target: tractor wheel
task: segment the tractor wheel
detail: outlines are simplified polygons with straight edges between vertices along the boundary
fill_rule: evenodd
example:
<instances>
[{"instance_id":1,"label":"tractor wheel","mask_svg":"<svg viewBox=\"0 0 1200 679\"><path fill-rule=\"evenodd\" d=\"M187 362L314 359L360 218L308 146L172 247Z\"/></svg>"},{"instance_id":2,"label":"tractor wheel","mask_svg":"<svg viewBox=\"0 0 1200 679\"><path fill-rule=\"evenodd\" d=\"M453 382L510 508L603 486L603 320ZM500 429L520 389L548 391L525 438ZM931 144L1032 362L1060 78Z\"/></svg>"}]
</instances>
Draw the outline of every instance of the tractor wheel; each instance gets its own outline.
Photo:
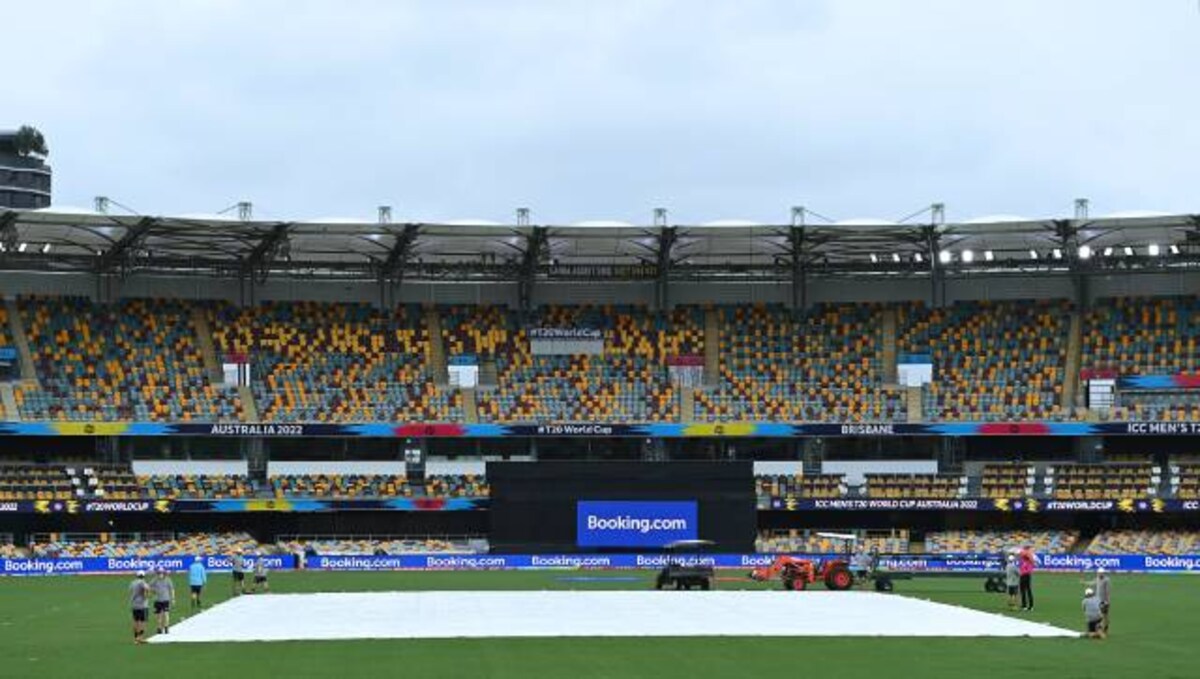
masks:
<instances>
[{"instance_id":1,"label":"tractor wheel","mask_svg":"<svg viewBox=\"0 0 1200 679\"><path fill-rule=\"evenodd\" d=\"M711 589L711 579L705 578L700 581L700 590L707 591Z\"/></svg>"},{"instance_id":2,"label":"tractor wheel","mask_svg":"<svg viewBox=\"0 0 1200 679\"><path fill-rule=\"evenodd\" d=\"M665 573L660 572L656 579L655 586L656 590L661 590L665 588L668 583L667 577Z\"/></svg>"},{"instance_id":3,"label":"tractor wheel","mask_svg":"<svg viewBox=\"0 0 1200 679\"><path fill-rule=\"evenodd\" d=\"M805 591L808 583L806 579L802 577L798 577L793 580L791 584L791 588L795 591Z\"/></svg>"},{"instance_id":4,"label":"tractor wheel","mask_svg":"<svg viewBox=\"0 0 1200 679\"><path fill-rule=\"evenodd\" d=\"M893 591L894 587L892 580L889 578L881 578L875 580L875 590L878 592L889 592Z\"/></svg>"},{"instance_id":5,"label":"tractor wheel","mask_svg":"<svg viewBox=\"0 0 1200 679\"><path fill-rule=\"evenodd\" d=\"M854 580L853 575L848 569L839 566L831 569L827 572L824 579L827 589L840 591L849 589L853 586Z\"/></svg>"}]
</instances>

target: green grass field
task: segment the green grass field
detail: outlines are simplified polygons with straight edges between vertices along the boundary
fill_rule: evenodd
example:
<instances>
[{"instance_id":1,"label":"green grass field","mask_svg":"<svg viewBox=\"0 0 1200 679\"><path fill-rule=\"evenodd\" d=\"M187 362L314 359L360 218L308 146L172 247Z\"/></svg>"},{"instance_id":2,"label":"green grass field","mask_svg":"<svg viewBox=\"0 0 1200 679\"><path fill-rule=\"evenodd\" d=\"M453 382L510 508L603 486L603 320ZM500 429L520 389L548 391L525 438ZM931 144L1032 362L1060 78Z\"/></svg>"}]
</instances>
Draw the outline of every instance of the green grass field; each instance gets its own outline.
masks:
<instances>
[{"instance_id":1,"label":"green grass field","mask_svg":"<svg viewBox=\"0 0 1200 679\"><path fill-rule=\"evenodd\" d=\"M129 632L125 577L0 578L0 677L157 677L161 678L257 676L338 679L353 677L552 677L671 678L780 676L871 677L917 676L930 679L980 675L1052 679L1146 676L1162 679L1200 677L1195 638L1200 629L1196 614L1200 581L1182 576L1117 576L1114 580L1114 614L1111 638L1105 641L1074 639L677 638L445 640L146 645L135 648ZM527 572L333 573L274 573L271 581L276 592L407 590L502 590L648 588L651 575L645 574L646 584L561 582L562 571ZM1029 618L1073 629L1081 628L1079 575L1038 575L1038 608ZM922 579L897 583L897 593L1007 614L1001 595L983 593L980 581ZM228 596L229 576L215 575L209 585L209 605ZM185 593L183 578L175 578L178 592ZM744 587L766 587L749 581Z\"/></svg>"}]
</instances>

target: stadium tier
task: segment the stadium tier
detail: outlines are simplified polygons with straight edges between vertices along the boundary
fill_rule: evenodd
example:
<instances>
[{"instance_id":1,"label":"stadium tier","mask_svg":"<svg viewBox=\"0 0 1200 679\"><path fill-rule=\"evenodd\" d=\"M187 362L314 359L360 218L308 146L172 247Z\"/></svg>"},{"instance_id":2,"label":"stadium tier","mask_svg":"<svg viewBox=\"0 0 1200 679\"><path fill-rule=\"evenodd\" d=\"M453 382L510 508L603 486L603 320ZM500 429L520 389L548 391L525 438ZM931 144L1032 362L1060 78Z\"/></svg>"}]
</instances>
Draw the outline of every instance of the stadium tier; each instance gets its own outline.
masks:
<instances>
[{"instance_id":1,"label":"stadium tier","mask_svg":"<svg viewBox=\"0 0 1200 679\"><path fill-rule=\"evenodd\" d=\"M143 489L146 497L153 499L225 499L252 498L259 495L259 483L245 476L233 475L209 475L176 474L172 475L137 475L137 484Z\"/></svg>"},{"instance_id":2,"label":"stadium tier","mask_svg":"<svg viewBox=\"0 0 1200 679\"><path fill-rule=\"evenodd\" d=\"M992 463L984 466L980 480L980 489L982 497L995 498L1002 498L1025 497L1033 495L1036 482L1034 467L1024 463Z\"/></svg>"},{"instance_id":3,"label":"stadium tier","mask_svg":"<svg viewBox=\"0 0 1200 679\"><path fill-rule=\"evenodd\" d=\"M1102 532L1094 538L1086 551L1093 554L1144 554L1167 555L1194 555L1200 553L1200 531L1155 530L1115 530Z\"/></svg>"},{"instance_id":4,"label":"stadium tier","mask_svg":"<svg viewBox=\"0 0 1200 679\"><path fill-rule=\"evenodd\" d=\"M410 496L413 492L405 476L396 475L358 475L354 474L308 475L294 475L270 476L268 482L275 498L376 498Z\"/></svg>"},{"instance_id":5,"label":"stadium tier","mask_svg":"<svg viewBox=\"0 0 1200 679\"><path fill-rule=\"evenodd\" d=\"M1175 496L1180 499L1193 500L1200 500L1200 463L1190 462L1185 462L1172 465L1172 489Z\"/></svg>"},{"instance_id":6,"label":"stadium tier","mask_svg":"<svg viewBox=\"0 0 1200 679\"><path fill-rule=\"evenodd\" d=\"M1200 372L1200 297L1156 297L1152 298L1115 298L1099 299L1087 315L1087 331L1083 336L1083 367L1093 369L1110 369L1124 375L1165 375Z\"/></svg>"},{"instance_id":7,"label":"stadium tier","mask_svg":"<svg viewBox=\"0 0 1200 679\"><path fill-rule=\"evenodd\" d=\"M289 474L269 476L262 482L245 475L165 474L135 475L125 467L67 467L55 465L0 465L0 500L19 500L144 499L161 500L273 498L280 499L316 498L337 499L369 499L399 497L461 498L481 498L489 496L490 488L485 478L474 474L440 474L426 476L423 485L413 487L404 475L369 474Z\"/></svg>"},{"instance_id":8,"label":"stadium tier","mask_svg":"<svg viewBox=\"0 0 1200 679\"><path fill-rule=\"evenodd\" d=\"M53 535L36 536L29 546L30 552L36 557L140 557L206 554L223 555L256 553L262 548L248 533L232 533L201 533L172 536L147 536L143 538L131 538L119 535Z\"/></svg>"},{"instance_id":9,"label":"stadium tier","mask_svg":"<svg viewBox=\"0 0 1200 679\"><path fill-rule=\"evenodd\" d=\"M719 381L715 389L697 394L697 418L702 420L723 421L894 421L904 419L899 389L883 385L879 346L881 308L871 305L818 306L805 315L797 315L780 306L723 306L718 311L721 331Z\"/></svg>"},{"instance_id":10,"label":"stadium tier","mask_svg":"<svg viewBox=\"0 0 1200 679\"><path fill-rule=\"evenodd\" d=\"M227 304L213 305L208 311L217 350L226 355L251 358L252 391L263 421L294 422L406 421L461 421L461 396L436 385L428 369L429 333L417 308L400 306L392 313L381 312L365 304L275 303L240 309Z\"/></svg>"},{"instance_id":11,"label":"stadium tier","mask_svg":"<svg viewBox=\"0 0 1200 679\"><path fill-rule=\"evenodd\" d=\"M1045 482L1048 493L1058 499L1090 500L1097 499L1135 499L1156 496L1161 482L1161 468L1148 464L1090 465L1084 464L1060 464L1046 468Z\"/></svg>"},{"instance_id":12,"label":"stadium tier","mask_svg":"<svg viewBox=\"0 0 1200 679\"><path fill-rule=\"evenodd\" d=\"M1054 530L1011 531L989 530L949 530L931 532L925 535L925 551L930 553L963 554L1001 553L1029 546L1039 553L1066 553L1074 546L1079 537L1078 532Z\"/></svg>"},{"instance_id":13,"label":"stadium tier","mask_svg":"<svg viewBox=\"0 0 1200 679\"><path fill-rule=\"evenodd\" d=\"M627 307L551 306L538 309L523 325L541 329L591 328L602 332L604 347L600 353L588 355L540 355L533 353L527 334L513 314L486 307L474 313L452 308L448 333L452 357L479 353L495 363L496 388L485 390L480 397L480 418L486 421L584 421L637 422L680 421L679 395L667 376L666 362L670 357L702 354L703 332L695 310L681 309L662 317L644 308Z\"/></svg>"},{"instance_id":14,"label":"stadium tier","mask_svg":"<svg viewBox=\"0 0 1200 679\"><path fill-rule=\"evenodd\" d=\"M966 476L922 474L866 474L865 494L870 498L950 499L966 496L967 480Z\"/></svg>"},{"instance_id":15,"label":"stadium tier","mask_svg":"<svg viewBox=\"0 0 1200 679\"><path fill-rule=\"evenodd\" d=\"M756 490L760 504L765 500L795 498L828 499L842 497L847 493L848 489L843 476L839 475L760 475L756 477Z\"/></svg>"},{"instance_id":16,"label":"stadium tier","mask_svg":"<svg viewBox=\"0 0 1200 679\"><path fill-rule=\"evenodd\" d=\"M909 354L931 356L936 379L929 385L925 400L927 417L939 420L1062 420L1062 389L1065 372L1070 306L1062 302L1029 301L1025 302L959 302L945 309L930 309L920 305L902 306L900 312L902 332L899 341L900 351Z\"/></svg>"},{"instance_id":17,"label":"stadium tier","mask_svg":"<svg viewBox=\"0 0 1200 679\"><path fill-rule=\"evenodd\" d=\"M134 475L127 468L117 467L6 464L0 466L0 500L61 500L104 499L117 500L143 497L143 491Z\"/></svg>"},{"instance_id":18,"label":"stadium tier","mask_svg":"<svg viewBox=\"0 0 1200 679\"><path fill-rule=\"evenodd\" d=\"M834 554L843 552L845 548L844 541L818 534L825 531L790 529L760 531L756 540L756 550L761 553L799 553ZM854 549L872 551L884 554L903 554L909 552L909 540L907 531L897 531L889 535L882 535L866 531L853 531L857 538ZM845 530L833 532L845 535Z\"/></svg>"},{"instance_id":19,"label":"stadium tier","mask_svg":"<svg viewBox=\"0 0 1200 679\"><path fill-rule=\"evenodd\" d=\"M476 536L470 537L313 537L297 536L282 538L275 544L278 549L285 552L318 555L392 555L434 553L457 554L473 554L488 553L488 542L486 538Z\"/></svg>"},{"instance_id":20,"label":"stadium tier","mask_svg":"<svg viewBox=\"0 0 1200 679\"><path fill-rule=\"evenodd\" d=\"M490 487L485 478L476 474L453 475L439 474L441 475L426 475L425 480L425 495L431 497L488 497L490 493Z\"/></svg>"},{"instance_id":21,"label":"stadium tier","mask_svg":"<svg viewBox=\"0 0 1200 679\"><path fill-rule=\"evenodd\" d=\"M935 309L919 303L818 304L803 312L776 305L680 305L660 314L644 306L546 305L522 312L501 305L398 305L388 310L357 303L269 302L241 307L226 302L134 299L104 305L78 297L39 297L19 299L19 318L0 310L0 347L13 347L19 371L34 377L13 381L7 417L26 421L269 422L341 423L368 422L620 423L1046 421L1073 419L1200 421L1200 396L1185 377L1197 368L1197 297L1104 299L1080 315L1065 301L962 301ZM1113 375L1117 383L1112 404L1085 409L1080 384L1067 392L1069 373ZM595 332L595 345L545 350L530 337L533 332ZM899 359L929 363L930 381L905 388L896 383ZM223 366L247 365L244 387L227 382ZM472 367L478 381L461 385L456 367Z\"/></svg>"},{"instance_id":22,"label":"stadium tier","mask_svg":"<svg viewBox=\"0 0 1200 679\"><path fill-rule=\"evenodd\" d=\"M204 366L196 328L186 303L166 300L129 300L113 305L99 305L80 297L58 298L22 298L19 305L39 387L17 386L13 392L22 418L33 420L106 421L238 421L242 416L242 406L236 393L216 386Z\"/></svg>"}]
</instances>

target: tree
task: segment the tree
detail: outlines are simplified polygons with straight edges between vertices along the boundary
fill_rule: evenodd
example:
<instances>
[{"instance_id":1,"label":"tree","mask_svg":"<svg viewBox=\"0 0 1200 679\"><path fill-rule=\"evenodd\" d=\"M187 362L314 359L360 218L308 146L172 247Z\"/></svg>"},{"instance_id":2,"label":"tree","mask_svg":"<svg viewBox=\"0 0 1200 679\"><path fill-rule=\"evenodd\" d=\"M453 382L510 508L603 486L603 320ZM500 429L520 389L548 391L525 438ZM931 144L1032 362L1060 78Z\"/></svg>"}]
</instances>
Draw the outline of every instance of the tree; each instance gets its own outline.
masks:
<instances>
[{"instance_id":1,"label":"tree","mask_svg":"<svg viewBox=\"0 0 1200 679\"><path fill-rule=\"evenodd\" d=\"M47 156L48 152L44 137L40 131L33 127L28 125L23 125L18 130L14 138L13 144L18 155L25 157L32 155Z\"/></svg>"}]
</instances>

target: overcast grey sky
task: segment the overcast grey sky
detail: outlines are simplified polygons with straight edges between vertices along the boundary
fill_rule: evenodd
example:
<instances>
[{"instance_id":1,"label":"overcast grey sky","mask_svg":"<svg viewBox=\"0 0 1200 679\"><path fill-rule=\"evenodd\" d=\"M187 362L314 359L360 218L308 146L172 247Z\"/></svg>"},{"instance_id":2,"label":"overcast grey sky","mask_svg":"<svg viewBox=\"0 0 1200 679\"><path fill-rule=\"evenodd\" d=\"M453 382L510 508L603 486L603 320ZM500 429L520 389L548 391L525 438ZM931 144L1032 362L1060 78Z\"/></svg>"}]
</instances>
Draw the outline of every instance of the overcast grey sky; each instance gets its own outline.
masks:
<instances>
[{"instance_id":1,"label":"overcast grey sky","mask_svg":"<svg viewBox=\"0 0 1200 679\"><path fill-rule=\"evenodd\" d=\"M1200 212L1200 11L1195 0L1112 1L812 0L517 2L55 1L9 3L4 9L6 68L0 95L0 128L32 122L46 133L55 172L55 204L86 207L101 193L145 213L211 212L246 198L267 218L373 217L375 205L394 204L396 219L511 218L515 206L529 206L540 224L603 218L647 222L654 206L666 206L680 223L732 218L785 222L790 205L804 205L835 218L900 216L942 200L952 220L1005 212L1035 217L1068 214L1074 197L1090 197L1094 215L1128 209Z\"/></svg>"}]
</instances>

